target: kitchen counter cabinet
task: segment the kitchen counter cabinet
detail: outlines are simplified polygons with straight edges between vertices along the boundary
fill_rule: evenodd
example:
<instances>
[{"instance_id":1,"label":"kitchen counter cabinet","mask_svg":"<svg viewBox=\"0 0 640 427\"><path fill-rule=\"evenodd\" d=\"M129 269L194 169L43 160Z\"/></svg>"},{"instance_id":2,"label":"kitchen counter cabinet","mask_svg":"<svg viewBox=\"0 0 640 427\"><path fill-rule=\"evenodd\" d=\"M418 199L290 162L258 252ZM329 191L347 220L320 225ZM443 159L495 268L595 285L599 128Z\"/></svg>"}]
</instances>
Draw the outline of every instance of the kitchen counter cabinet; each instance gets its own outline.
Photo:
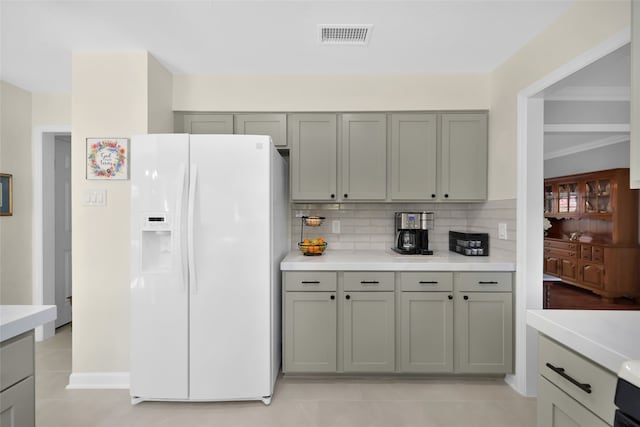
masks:
<instances>
[{"instance_id":1,"label":"kitchen counter cabinet","mask_svg":"<svg viewBox=\"0 0 640 427\"><path fill-rule=\"evenodd\" d=\"M570 397L560 389L543 377L540 376L538 382L537 415L537 427L606 427L611 425L606 423L579 403Z\"/></svg>"},{"instance_id":2,"label":"kitchen counter cabinet","mask_svg":"<svg viewBox=\"0 0 640 427\"><path fill-rule=\"evenodd\" d=\"M455 291L455 320L456 372L467 373L509 373L513 371L513 307L512 282L511 273L456 273L454 277Z\"/></svg>"}]
</instances>

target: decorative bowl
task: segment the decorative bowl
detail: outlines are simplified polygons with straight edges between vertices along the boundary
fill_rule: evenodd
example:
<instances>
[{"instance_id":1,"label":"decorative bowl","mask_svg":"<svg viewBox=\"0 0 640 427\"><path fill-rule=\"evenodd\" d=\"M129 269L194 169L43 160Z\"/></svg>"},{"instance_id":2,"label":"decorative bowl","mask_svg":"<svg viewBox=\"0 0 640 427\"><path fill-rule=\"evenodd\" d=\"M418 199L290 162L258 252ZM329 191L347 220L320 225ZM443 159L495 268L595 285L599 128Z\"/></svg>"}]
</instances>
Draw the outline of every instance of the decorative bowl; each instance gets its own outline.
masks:
<instances>
[{"instance_id":1,"label":"decorative bowl","mask_svg":"<svg viewBox=\"0 0 640 427\"><path fill-rule=\"evenodd\" d=\"M300 242L298 246L302 253L307 256L317 256L322 255L327 246L326 242L316 244Z\"/></svg>"},{"instance_id":2,"label":"decorative bowl","mask_svg":"<svg viewBox=\"0 0 640 427\"><path fill-rule=\"evenodd\" d=\"M319 226L323 223L324 219L324 217L315 216L312 216L304 218L305 224L308 226Z\"/></svg>"}]
</instances>

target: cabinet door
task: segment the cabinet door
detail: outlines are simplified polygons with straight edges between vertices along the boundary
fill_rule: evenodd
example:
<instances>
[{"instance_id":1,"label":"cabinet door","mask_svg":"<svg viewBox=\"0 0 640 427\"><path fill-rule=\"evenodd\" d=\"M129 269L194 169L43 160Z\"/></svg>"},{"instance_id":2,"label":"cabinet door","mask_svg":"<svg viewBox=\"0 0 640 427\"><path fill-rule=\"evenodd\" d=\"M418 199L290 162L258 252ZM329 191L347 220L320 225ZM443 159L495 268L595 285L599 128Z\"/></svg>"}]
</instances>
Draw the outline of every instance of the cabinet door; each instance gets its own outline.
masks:
<instances>
[{"instance_id":1,"label":"cabinet door","mask_svg":"<svg viewBox=\"0 0 640 427\"><path fill-rule=\"evenodd\" d=\"M537 427L605 427L609 425L603 421L590 411L540 375L538 381L537 410Z\"/></svg>"},{"instance_id":2,"label":"cabinet door","mask_svg":"<svg viewBox=\"0 0 640 427\"><path fill-rule=\"evenodd\" d=\"M487 293L457 292L455 303L455 337L457 357L456 371L464 373L508 373L513 371L513 338L512 293L496 292Z\"/></svg>"},{"instance_id":3,"label":"cabinet door","mask_svg":"<svg viewBox=\"0 0 640 427\"><path fill-rule=\"evenodd\" d=\"M487 154L488 148L487 113L452 114L442 114L441 170L441 184L442 194L439 196L445 200L485 200L487 196L487 165L488 159Z\"/></svg>"},{"instance_id":4,"label":"cabinet door","mask_svg":"<svg viewBox=\"0 0 640 427\"><path fill-rule=\"evenodd\" d=\"M577 279L577 265L576 261L568 259L561 259L560 264L560 276L571 279Z\"/></svg>"},{"instance_id":5,"label":"cabinet door","mask_svg":"<svg viewBox=\"0 0 640 427\"><path fill-rule=\"evenodd\" d=\"M346 292L344 298L344 372L393 372L395 368L395 332L394 309L394 292Z\"/></svg>"},{"instance_id":6,"label":"cabinet door","mask_svg":"<svg viewBox=\"0 0 640 427\"><path fill-rule=\"evenodd\" d=\"M336 187L337 137L336 114L293 114L288 117L288 138L290 149L290 177L291 199L297 201L335 201L337 197Z\"/></svg>"},{"instance_id":7,"label":"cabinet door","mask_svg":"<svg viewBox=\"0 0 640 427\"><path fill-rule=\"evenodd\" d=\"M233 114L186 114L184 117L184 132L191 134L233 134Z\"/></svg>"},{"instance_id":8,"label":"cabinet door","mask_svg":"<svg viewBox=\"0 0 640 427\"><path fill-rule=\"evenodd\" d=\"M586 285L598 288L603 288L604 284L604 267L600 265L587 264L581 266L580 275L581 273L581 281Z\"/></svg>"},{"instance_id":9,"label":"cabinet door","mask_svg":"<svg viewBox=\"0 0 640 427\"><path fill-rule=\"evenodd\" d=\"M436 184L437 176L437 114L407 113L407 114L391 114L391 200L434 200L437 196L437 188Z\"/></svg>"},{"instance_id":10,"label":"cabinet door","mask_svg":"<svg viewBox=\"0 0 640 427\"><path fill-rule=\"evenodd\" d=\"M283 372L336 372L336 292L285 292L284 355Z\"/></svg>"},{"instance_id":11,"label":"cabinet door","mask_svg":"<svg viewBox=\"0 0 640 427\"><path fill-rule=\"evenodd\" d=\"M287 142L286 133L287 129L286 122L286 114L273 114L262 113L258 114L238 114L234 115L234 134L265 135L271 136L273 143L276 147L287 147Z\"/></svg>"},{"instance_id":12,"label":"cabinet door","mask_svg":"<svg viewBox=\"0 0 640 427\"><path fill-rule=\"evenodd\" d=\"M342 163L341 176L341 196L343 201L354 200L386 200L387 172L387 149L386 114L363 114L342 114L342 121L341 159Z\"/></svg>"},{"instance_id":13,"label":"cabinet door","mask_svg":"<svg viewBox=\"0 0 640 427\"><path fill-rule=\"evenodd\" d=\"M35 388L34 377L31 376L0 393L0 426L5 427L35 427Z\"/></svg>"},{"instance_id":14,"label":"cabinet door","mask_svg":"<svg viewBox=\"0 0 640 427\"><path fill-rule=\"evenodd\" d=\"M544 261L544 272L549 274L556 275L560 275L559 260L557 257L553 256L545 256Z\"/></svg>"},{"instance_id":15,"label":"cabinet door","mask_svg":"<svg viewBox=\"0 0 640 427\"><path fill-rule=\"evenodd\" d=\"M401 309L401 372L414 372L425 373L453 371L453 297L451 292L402 292Z\"/></svg>"}]
</instances>

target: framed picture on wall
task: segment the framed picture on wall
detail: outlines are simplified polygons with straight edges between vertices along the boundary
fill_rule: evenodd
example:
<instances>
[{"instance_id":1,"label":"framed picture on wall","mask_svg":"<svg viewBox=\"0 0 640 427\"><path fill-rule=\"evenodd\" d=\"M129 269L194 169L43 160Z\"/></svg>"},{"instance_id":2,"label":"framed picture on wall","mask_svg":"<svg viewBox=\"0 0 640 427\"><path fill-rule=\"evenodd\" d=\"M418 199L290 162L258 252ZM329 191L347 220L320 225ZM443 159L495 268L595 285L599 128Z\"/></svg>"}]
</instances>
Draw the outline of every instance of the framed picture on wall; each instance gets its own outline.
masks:
<instances>
[{"instance_id":1,"label":"framed picture on wall","mask_svg":"<svg viewBox=\"0 0 640 427\"><path fill-rule=\"evenodd\" d=\"M9 216L13 215L13 199L12 178L11 174L0 173L0 216Z\"/></svg>"},{"instance_id":2,"label":"framed picture on wall","mask_svg":"<svg viewBox=\"0 0 640 427\"><path fill-rule=\"evenodd\" d=\"M129 171L128 164L129 160L128 155L128 138L86 138L86 145L87 160L86 173L86 179L116 180L127 180Z\"/></svg>"}]
</instances>

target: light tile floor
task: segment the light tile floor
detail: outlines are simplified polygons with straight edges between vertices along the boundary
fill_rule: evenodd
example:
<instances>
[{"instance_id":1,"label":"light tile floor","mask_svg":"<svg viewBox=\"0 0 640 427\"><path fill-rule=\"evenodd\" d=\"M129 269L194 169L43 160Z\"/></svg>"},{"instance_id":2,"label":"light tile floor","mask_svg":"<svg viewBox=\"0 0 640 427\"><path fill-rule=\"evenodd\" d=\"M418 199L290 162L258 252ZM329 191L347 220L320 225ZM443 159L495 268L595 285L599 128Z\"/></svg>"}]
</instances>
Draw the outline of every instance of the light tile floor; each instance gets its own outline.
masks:
<instances>
[{"instance_id":1,"label":"light tile floor","mask_svg":"<svg viewBox=\"0 0 640 427\"><path fill-rule=\"evenodd\" d=\"M220 427L263 426L301 427L362 426L406 427L412 426L445 427L507 427L533 427L536 423L535 399L521 397L500 379L475 379L428 378L424 379L374 378L321 378L281 377L277 383L272 405L266 406L260 402L211 403L180 403L146 402L131 406L127 390L65 390L71 370L71 327L63 327L54 338L36 344L36 427L127 427L131 426L176 427L216 426Z\"/></svg>"}]
</instances>

